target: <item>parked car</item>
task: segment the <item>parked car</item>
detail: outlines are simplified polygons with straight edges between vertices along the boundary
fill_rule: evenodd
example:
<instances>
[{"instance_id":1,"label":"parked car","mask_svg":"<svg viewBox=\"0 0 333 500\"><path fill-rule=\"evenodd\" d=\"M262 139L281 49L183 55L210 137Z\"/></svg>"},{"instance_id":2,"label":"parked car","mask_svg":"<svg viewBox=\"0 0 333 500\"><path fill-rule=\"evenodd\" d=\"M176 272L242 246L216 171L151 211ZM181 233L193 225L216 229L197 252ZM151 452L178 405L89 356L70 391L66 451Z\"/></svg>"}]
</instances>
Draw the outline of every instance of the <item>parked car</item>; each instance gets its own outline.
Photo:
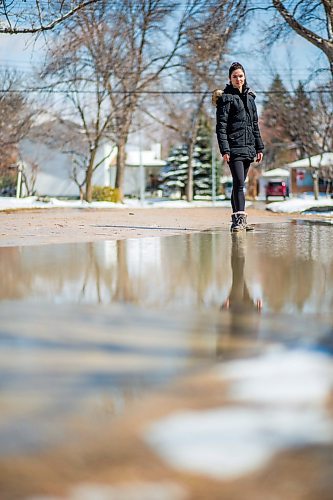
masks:
<instances>
[{"instance_id":1,"label":"parked car","mask_svg":"<svg viewBox=\"0 0 333 500\"><path fill-rule=\"evenodd\" d=\"M286 182L281 180L282 181L270 181L266 186L266 200L270 197L276 197L274 196L283 197L285 200L289 194L288 187Z\"/></svg>"}]
</instances>

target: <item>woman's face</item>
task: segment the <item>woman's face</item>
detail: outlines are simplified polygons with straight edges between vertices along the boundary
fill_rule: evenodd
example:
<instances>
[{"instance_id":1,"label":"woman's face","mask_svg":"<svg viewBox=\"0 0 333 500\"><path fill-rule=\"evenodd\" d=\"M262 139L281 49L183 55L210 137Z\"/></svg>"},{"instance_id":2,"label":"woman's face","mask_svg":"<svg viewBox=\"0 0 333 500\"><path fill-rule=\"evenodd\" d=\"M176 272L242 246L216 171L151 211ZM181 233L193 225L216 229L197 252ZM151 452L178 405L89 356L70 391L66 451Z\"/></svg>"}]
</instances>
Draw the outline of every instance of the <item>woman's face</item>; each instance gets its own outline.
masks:
<instances>
[{"instance_id":1,"label":"woman's face","mask_svg":"<svg viewBox=\"0 0 333 500\"><path fill-rule=\"evenodd\" d=\"M245 81L245 77L244 73L241 69L237 69L233 71L230 78L231 83L233 87L239 89L241 91Z\"/></svg>"}]
</instances>

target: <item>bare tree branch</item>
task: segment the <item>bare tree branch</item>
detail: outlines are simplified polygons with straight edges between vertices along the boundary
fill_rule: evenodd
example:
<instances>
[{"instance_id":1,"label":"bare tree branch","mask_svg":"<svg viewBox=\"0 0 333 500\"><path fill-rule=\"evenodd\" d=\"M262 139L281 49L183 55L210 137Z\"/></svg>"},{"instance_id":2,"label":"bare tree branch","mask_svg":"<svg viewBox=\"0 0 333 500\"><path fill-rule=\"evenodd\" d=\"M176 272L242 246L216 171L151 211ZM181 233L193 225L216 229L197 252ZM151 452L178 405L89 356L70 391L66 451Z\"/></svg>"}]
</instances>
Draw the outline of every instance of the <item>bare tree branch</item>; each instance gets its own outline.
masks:
<instances>
[{"instance_id":1,"label":"bare tree branch","mask_svg":"<svg viewBox=\"0 0 333 500\"><path fill-rule=\"evenodd\" d=\"M307 27L298 20L295 15L298 4L296 4L293 14L285 7L281 0L272 0L273 5L281 15L289 26L298 34L324 52L329 61L333 78L333 40L332 36L333 28L333 4L332 0L322 0L314 7L318 8L318 5L321 4L325 11L328 34L328 38L326 39L321 35L316 33L308 27ZM307 15L311 12L310 0L306 2L310 7L310 9L307 9Z\"/></svg>"},{"instance_id":2,"label":"bare tree branch","mask_svg":"<svg viewBox=\"0 0 333 500\"><path fill-rule=\"evenodd\" d=\"M40 2L39 0L35 0L35 5L36 13L32 12L32 18L36 17L38 20L38 26L34 26L33 20L30 26L24 27L17 26L17 23L20 18L22 13L18 11L14 1L10 3L11 10L8 9L8 0L1 0L0 6L0 33L7 34L35 34L51 30L85 8L100 1L101 0L87 0L80 2L74 7L62 14L63 1L60 5L59 15L46 24L44 24L43 17L43 13ZM11 20L11 16L15 21L15 25L13 27ZM1 15L5 18L6 22L1 21ZM49 1L48 4L52 5ZM54 11L51 12L55 15Z\"/></svg>"}]
</instances>

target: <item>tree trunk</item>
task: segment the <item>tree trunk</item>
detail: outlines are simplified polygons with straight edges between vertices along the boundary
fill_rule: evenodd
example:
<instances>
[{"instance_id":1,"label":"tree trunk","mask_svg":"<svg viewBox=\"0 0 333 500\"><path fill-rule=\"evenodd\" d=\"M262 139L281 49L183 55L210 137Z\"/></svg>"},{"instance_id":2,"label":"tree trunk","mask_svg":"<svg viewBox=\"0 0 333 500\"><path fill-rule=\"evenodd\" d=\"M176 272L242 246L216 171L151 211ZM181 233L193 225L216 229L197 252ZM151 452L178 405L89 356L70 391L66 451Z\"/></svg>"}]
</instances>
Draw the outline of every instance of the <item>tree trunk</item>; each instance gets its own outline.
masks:
<instances>
[{"instance_id":1,"label":"tree trunk","mask_svg":"<svg viewBox=\"0 0 333 500\"><path fill-rule=\"evenodd\" d=\"M331 74L331 78L333 82L333 44L331 41L329 47L327 47L328 43L326 45L325 43L325 48L323 50L328 60Z\"/></svg>"},{"instance_id":2,"label":"tree trunk","mask_svg":"<svg viewBox=\"0 0 333 500\"><path fill-rule=\"evenodd\" d=\"M193 168L193 157L195 144L197 137L199 125L199 117L203 102L203 98L199 105L197 110L192 124L192 128L190 132L190 137L188 143L188 173L186 189L186 197L188 202L192 202L193 200L194 183Z\"/></svg>"},{"instance_id":3,"label":"tree trunk","mask_svg":"<svg viewBox=\"0 0 333 500\"><path fill-rule=\"evenodd\" d=\"M315 172L313 174L314 193L314 199L317 200L318 200L319 196L319 185L318 174L319 173Z\"/></svg>"},{"instance_id":4,"label":"tree trunk","mask_svg":"<svg viewBox=\"0 0 333 500\"><path fill-rule=\"evenodd\" d=\"M119 188L119 193L120 201L124 200L123 199L124 180L125 176L125 168L126 154L125 150L127 139L127 137L121 137L117 144L117 154L116 171L115 188Z\"/></svg>"},{"instance_id":5,"label":"tree trunk","mask_svg":"<svg viewBox=\"0 0 333 500\"><path fill-rule=\"evenodd\" d=\"M89 160L89 164L86 171L85 188L86 186L85 200L90 203L92 200L92 188L93 190L92 181L94 165L96 154L96 149L95 149L91 151L91 152Z\"/></svg>"},{"instance_id":6,"label":"tree trunk","mask_svg":"<svg viewBox=\"0 0 333 500\"><path fill-rule=\"evenodd\" d=\"M330 186L331 182L332 181L328 180L326 182L326 196L328 199L330 191Z\"/></svg>"},{"instance_id":7,"label":"tree trunk","mask_svg":"<svg viewBox=\"0 0 333 500\"><path fill-rule=\"evenodd\" d=\"M193 160L194 146L195 142L193 138L193 136L188 145L188 174L186 188L186 198L188 202L192 202L193 200Z\"/></svg>"},{"instance_id":8,"label":"tree trunk","mask_svg":"<svg viewBox=\"0 0 333 500\"><path fill-rule=\"evenodd\" d=\"M132 281L129 275L128 264L126 250L126 240L119 240L116 242L117 248L117 269L116 278L115 291L113 299L119 301L132 302L136 300L135 294L132 289Z\"/></svg>"}]
</instances>

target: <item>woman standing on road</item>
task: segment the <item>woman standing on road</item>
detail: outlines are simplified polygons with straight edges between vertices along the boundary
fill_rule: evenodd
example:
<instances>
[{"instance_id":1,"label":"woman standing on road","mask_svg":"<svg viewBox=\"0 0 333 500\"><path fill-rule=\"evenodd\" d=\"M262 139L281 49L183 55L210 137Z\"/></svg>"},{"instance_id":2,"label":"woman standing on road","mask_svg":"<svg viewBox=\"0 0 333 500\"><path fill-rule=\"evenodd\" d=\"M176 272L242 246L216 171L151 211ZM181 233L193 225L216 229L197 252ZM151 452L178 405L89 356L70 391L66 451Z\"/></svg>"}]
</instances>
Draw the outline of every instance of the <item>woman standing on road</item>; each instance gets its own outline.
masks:
<instances>
[{"instance_id":1,"label":"woman standing on road","mask_svg":"<svg viewBox=\"0 0 333 500\"><path fill-rule=\"evenodd\" d=\"M245 211L245 204L244 185L250 165L255 159L258 163L262 161L264 147L259 131L257 111L255 101L255 93L248 87L244 68L239 62L233 62L229 69L229 81L224 90L213 90L212 103L217 106L217 117L216 130L219 148L224 160L228 163L233 179L233 187L231 199L232 209L232 220L231 231L250 230L254 228L247 224L247 215Z\"/></svg>"}]
</instances>

